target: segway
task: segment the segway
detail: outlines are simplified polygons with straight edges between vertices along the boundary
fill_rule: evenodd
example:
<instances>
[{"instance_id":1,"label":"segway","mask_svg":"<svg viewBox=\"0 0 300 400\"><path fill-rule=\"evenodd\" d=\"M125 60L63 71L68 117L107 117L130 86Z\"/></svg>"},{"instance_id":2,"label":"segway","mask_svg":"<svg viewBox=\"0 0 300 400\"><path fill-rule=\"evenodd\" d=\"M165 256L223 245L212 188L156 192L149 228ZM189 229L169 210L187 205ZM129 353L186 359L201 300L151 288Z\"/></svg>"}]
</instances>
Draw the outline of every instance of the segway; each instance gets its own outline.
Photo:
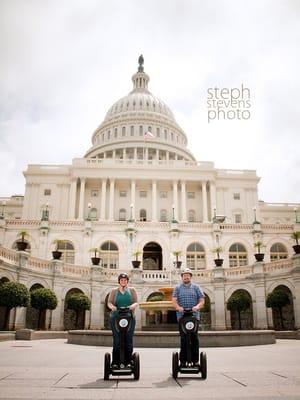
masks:
<instances>
[{"instance_id":1,"label":"segway","mask_svg":"<svg viewBox=\"0 0 300 400\"><path fill-rule=\"evenodd\" d=\"M199 364L195 365L192 361L191 352L191 334L198 332L199 322L197 318L193 316L192 310L184 310L183 316L179 321L180 326L183 332L186 337L187 348L186 349L187 359L179 365L179 356L178 352L173 352L172 363L172 375L174 379L177 379L178 373L185 374L197 374L201 373L202 380L207 378L207 360L205 352L201 352L200 357Z\"/></svg>"},{"instance_id":2,"label":"segway","mask_svg":"<svg viewBox=\"0 0 300 400\"><path fill-rule=\"evenodd\" d=\"M105 353L104 364L104 380L108 380L110 375L114 376L119 375L133 375L135 380L139 380L140 372L140 366L139 355L137 352L133 353L131 360L130 365L125 365L125 345L126 333L130 327L132 323L133 319L132 311L127 308L121 308L117 310L118 316L115 320L115 326L120 336L120 365L111 365L111 353Z\"/></svg>"}]
</instances>

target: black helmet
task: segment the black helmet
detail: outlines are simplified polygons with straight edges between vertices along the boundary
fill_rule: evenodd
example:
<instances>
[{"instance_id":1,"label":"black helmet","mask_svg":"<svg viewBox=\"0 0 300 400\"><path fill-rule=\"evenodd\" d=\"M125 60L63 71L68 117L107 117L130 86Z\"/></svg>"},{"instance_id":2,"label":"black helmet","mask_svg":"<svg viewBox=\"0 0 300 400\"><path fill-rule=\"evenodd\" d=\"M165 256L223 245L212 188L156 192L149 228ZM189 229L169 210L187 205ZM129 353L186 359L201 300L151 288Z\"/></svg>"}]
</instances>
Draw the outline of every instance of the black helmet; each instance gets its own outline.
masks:
<instances>
[{"instance_id":1,"label":"black helmet","mask_svg":"<svg viewBox=\"0 0 300 400\"><path fill-rule=\"evenodd\" d=\"M126 281L129 281L129 277L127 273L121 273L120 275L119 273L118 280L118 284L120 281L120 279L124 278L128 280Z\"/></svg>"}]
</instances>

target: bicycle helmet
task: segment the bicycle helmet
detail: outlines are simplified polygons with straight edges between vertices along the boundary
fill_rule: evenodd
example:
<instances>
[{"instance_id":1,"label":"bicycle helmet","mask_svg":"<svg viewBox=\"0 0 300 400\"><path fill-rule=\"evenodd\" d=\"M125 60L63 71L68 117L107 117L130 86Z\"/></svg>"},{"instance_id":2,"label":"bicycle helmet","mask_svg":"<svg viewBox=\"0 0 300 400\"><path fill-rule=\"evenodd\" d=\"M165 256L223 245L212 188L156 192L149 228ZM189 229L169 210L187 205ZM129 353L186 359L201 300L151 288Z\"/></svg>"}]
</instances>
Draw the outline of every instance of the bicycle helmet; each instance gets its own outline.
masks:
<instances>
[{"instance_id":1,"label":"bicycle helmet","mask_svg":"<svg viewBox=\"0 0 300 400\"><path fill-rule=\"evenodd\" d=\"M118 280L118 284L122 278L128 279L126 280L129 281L129 277L127 273L121 273L120 275L119 273Z\"/></svg>"},{"instance_id":2,"label":"bicycle helmet","mask_svg":"<svg viewBox=\"0 0 300 400\"><path fill-rule=\"evenodd\" d=\"M186 273L190 274L192 277L193 274L191 270L192 269L186 268L181 271L181 276Z\"/></svg>"}]
</instances>

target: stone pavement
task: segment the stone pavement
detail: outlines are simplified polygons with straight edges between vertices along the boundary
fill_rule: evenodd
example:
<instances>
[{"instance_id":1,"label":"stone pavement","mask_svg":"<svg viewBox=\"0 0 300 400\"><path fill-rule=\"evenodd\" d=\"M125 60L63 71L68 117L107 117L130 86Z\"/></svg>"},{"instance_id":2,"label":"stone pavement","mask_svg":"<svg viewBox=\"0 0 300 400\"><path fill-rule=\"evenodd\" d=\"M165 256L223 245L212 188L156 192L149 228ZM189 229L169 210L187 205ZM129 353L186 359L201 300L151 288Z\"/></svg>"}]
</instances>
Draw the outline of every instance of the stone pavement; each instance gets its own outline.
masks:
<instances>
[{"instance_id":1,"label":"stone pavement","mask_svg":"<svg viewBox=\"0 0 300 400\"><path fill-rule=\"evenodd\" d=\"M141 377L138 382L126 377L114 378L109 381L103 381L103 365L104 353L111 350L103 347L85 346L67 344L65 339L53 339L51 340L23 341L9 341L0 343L0 399L98 399L146 400L167 399L203 399L254 399L258 400L281 399L300 399L300 342L295 340L280 340L275 344L259 346L228 348L207 348L208 366L208 378L204 381L194 375L179 377L176 382L171 375L171 367L172 349L152 349L146 348L138 349L141 359Z\"/></svg>"}]
</instances>

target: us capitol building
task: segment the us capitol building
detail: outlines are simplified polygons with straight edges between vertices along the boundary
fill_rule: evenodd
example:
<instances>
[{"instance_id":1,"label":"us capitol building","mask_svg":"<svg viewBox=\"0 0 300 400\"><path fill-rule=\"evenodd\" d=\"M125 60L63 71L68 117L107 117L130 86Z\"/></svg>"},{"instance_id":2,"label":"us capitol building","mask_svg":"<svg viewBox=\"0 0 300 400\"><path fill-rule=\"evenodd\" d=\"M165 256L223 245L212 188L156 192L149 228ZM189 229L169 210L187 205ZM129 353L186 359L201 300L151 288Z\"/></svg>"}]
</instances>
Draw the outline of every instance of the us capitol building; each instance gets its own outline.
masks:
<instances>
[{"instance_id":1,"label":"us capitol building","mask_svg":"<svg viewBox=\"0 0 300 400\"><path fill-rule=\"evenodd\" d=\"M234 170L216 169L213 162L198 162L188 148L187 136L178 124L168 106L148 90L149 77L144 70L144 59L140 55L138 70L132 77L133 87L131 92L111 106L102 122L92 136L92 144L83 158L74 158L71 165L29 165L24 174L26 180L25 195L0 198L0 281L20 281L30 290L40 287L51 288L58 296L58 308L45 314L46 326L52 330L71 329L74 322L65 306L65 299L70 293L81 292L91 298L91 308L81 319L81 328L100 329L107 327L107 297L112 287L116 286L118 273L127 271L131 277L131 283L137 290L140 302L145 302L162 287L174 286L180 279L180 264L193 270L193 280L201 285L205 293L207 306L204 314L203 329L219 330L236 328L237 319L226 307L227 302L236 291L246 293L252 302L249 310L243 314L243 328L270 329L278 324L275 313L265 305L267 295L279 287L288 293L291 304L283 309L286 329L300 329L300 258L294 254L291 233L300 230L297 214L299 204L271 204L258 200L258 177L254 170ZM174 323L174 312L170 309L156 310L139 308L137 312L137 329L149 329ZM11 311L10 325L18 328L35 326L33 309L18 308ZM18 232L26 230L27 251L17 251ZM256 261L254 244L257 240L263 243L264 261ZM99 248L100 265L93 265L91 261L91 248ZM221 247L219 257L224 260L222 266L215 266L216 253L211 250ZM51 259L55 246L63 253L60 260ZM136 259L142 263L134 268L131 262Z\"/></svg>"}]
</instances>

